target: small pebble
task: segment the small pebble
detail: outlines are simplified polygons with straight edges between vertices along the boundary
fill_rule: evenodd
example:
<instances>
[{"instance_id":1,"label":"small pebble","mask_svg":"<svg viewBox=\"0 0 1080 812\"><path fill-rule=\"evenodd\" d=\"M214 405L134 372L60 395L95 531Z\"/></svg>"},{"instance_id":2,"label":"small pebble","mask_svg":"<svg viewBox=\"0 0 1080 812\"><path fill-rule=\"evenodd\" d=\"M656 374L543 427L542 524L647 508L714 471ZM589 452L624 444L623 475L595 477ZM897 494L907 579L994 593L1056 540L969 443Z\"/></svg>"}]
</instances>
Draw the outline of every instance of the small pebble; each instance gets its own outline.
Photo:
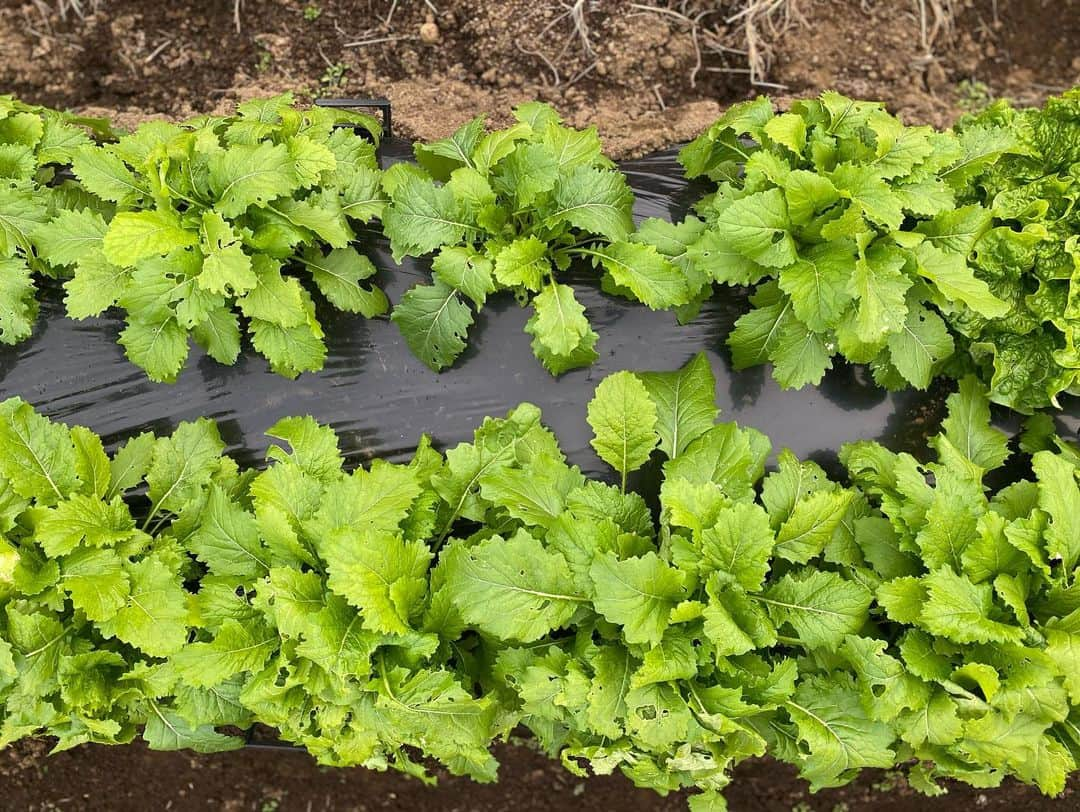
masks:
<instances>
[{"instance_id":1,"label":"small pebble","mask_svg":"<svg viewBox=\"0 0 1080 812\"><path fill-rule=\"evenodd\" d=\"M421 41L427 44L433 44L439 42L441 35L438 25L433 21L429 20L421 25L419 31Z\"/></svg>"}]
</instances>

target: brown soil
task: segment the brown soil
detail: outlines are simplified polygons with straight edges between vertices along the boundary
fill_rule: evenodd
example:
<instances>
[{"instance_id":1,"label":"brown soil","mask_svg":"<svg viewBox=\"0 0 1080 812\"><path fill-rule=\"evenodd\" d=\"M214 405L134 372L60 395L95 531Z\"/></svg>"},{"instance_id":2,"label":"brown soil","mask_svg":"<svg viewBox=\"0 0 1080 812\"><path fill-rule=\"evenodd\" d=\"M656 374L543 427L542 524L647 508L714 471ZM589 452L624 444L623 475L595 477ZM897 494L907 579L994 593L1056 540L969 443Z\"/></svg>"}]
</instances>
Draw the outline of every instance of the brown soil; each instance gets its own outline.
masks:
<instances>
[{"instance_id":1,"label":"brown soil","mask_svg":"<svg viewBox=\"0 0 1080 812\"><path fill-rule=\"evenodd\" d=\"M717 46L746 50L746 17L725 23L746 1L628 0L401 0L242 0L237 31L231 0L155 2L144 0L77 0L84 17L71 10L73 0L0 0L0 91L10 90L28 100L115 115L126 124L152 115L179 116L231 108L237 99L290 89L307 98L320 95L386 95L393 101L401 135L438 138L481 111L500 123L513 103L536 97L554 102L574 125L596 124L616 158L635 155L694 136L729 102L760 91L783 97L813 94L830 87L865 98L881 98L911 121L947 124L960 113L998 94L1033 103L1080 78L1080 0L786 0L787 19L757 20L755 46L768 66L757 88L748 83L746 56L718 50ZM914 8L954 8L953 15L938 20L928 10L925 33ZM67 8L66 18L40 9ZM675 12L641 10L645 4Z\"/></svg>"},{"instance_id":2,"label":"brown soil","mask_svg":"<svg viewBox=\"0 0 1080 812\"><path fill-rule=\"evenodd\" d=\"M139 745L120 747L88 746L46 758L44 742L24 742L0 755L0 806L9 811L79 810L89 812L144 812L148 810L251 812L367 812L374 809L401 812L546 812L573 810L577 812L685 812L687 802L681 793L662 798L650 791L636 789L622 777L577 778L526 746L501 746L496 753L502 765L499 783L485 786L442 774L436 788L396 774L382 774L366 770L321 768L300 751L245 750L215 755L152 752ZM991 812L1075 812L1080 809L1080 782L1074 781L1059 800L1047 800L1032 789L1013 784L992 791L953 786L947 795L930 799L914 793L899 776L869 771L848 787L810 795L789 767L769 761L752 761L740 766L726 795L732 812L956 812L963 809Z\"/></svg>"},{"instance_id":3,"label":"brown soil","mask_svg":"<svg viewBox=\"0 0 1080 812\"><path fill-rule=\"evenodd\" d=\"M386 95L392 100L400 135L423 138L441 137L479 112L503 123L512 104L535 97L551 101L576 125L596 124L614 156L629 157L694 136L730 102L766 90L782 100L833 88L862 98L881 98L909 121L942 124L998 95L1031 104L1080 81L1080 0L787 0L790 26L758 20L763 85L750 85L746 57L713 47L747 48L745 18L724 23L746 0L639 0L693 17L707 9L695 32L674 15L612 0L243 0L237 32L231 0L78 0L79 16L72 0L0 0L0 93L11 91L29 101L115 116L124 125L152 116L177 117L231 109L237 100L291 89L300 96ZM25 742L0 753L0 810L38 810L358 810L379 809L441 812L453 810L682 810L685 800L634 789L621 777L578 780L525 746L499 748L503 780L489 787L446 777L435 790L396 775L318 768L303 753L250 750L212 756L150 752L142 747L86 747L45 759L43 742ZM811 795L789 769L765 760L741 765L728 795L733 811L790 812L795 809L895 812L971 809L1061 812L1080 809L1080 781L1055 802L1017 784L986 792L958 786L944 799L915 796L902 781L879 773L867 774L850 787ZM954 8L947 21L928 15L925 38L915 8ZM571 8L583 10L577 26Z\"/></svg>"}]
</instances>

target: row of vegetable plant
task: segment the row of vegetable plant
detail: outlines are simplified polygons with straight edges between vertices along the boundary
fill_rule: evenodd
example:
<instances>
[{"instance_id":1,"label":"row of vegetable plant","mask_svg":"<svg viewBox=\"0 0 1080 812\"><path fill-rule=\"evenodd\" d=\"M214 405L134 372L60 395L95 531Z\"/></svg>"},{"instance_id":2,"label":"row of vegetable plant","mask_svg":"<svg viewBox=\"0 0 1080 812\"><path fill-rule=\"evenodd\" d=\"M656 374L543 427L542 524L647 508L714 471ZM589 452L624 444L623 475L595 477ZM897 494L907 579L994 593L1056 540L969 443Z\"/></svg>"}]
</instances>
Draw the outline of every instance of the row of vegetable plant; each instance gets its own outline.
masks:
<instances>
[{"instance_id":1,"label":"row of vegetable plant","mask_svg":"<svg viewBox=\"0 0 1080 812\"><path fill-rule=\"evenodd\" d=\"M317 108L299 111L288 96L242 104L232 117L199 117L183 124L152 122L117 138L104 126L0 97L0 340L14 344L30 335L36 308L33 273L64 278L68 315L82 319L119 306L128 322L120 337L128 356L155 380L173 381L186 362L191 337L222 364L235 362L245 333L275 371L291 377L321 367L327 353L313 293L336 309L376 318L391 308L372 280L377 270L356 245L356 226L379 220L396 258L432 256L432 282L409 289L390 314L414 353L436 371L454 364L487 297L508 290L533 311L526 327L538 358L554 375L593 362L598 339L564 274L574 260L595 266L603 290L691 320L717 284L755 287L751 308L728 338L736 367L769 362L785 388L818 382L836 357L869 365L881 385L926 387L936 374L980 374L995 401L1030 412L1075 389L1080 360L1075 347L1080 177L1080 90L1072 90L1038 110L1015 110L1000 102L946 132L904 125L881 106L826 93L777 115L766 97L735 106L680 154L688 177L708 177L716 187L678 225L653 218L634 228L631 192L622 173L604 156L596 130L572 130L544 103L521 104L513 126L488 133L478 118L447 139L414 146L417 164L399 163L382 172L375 155L378 123L365 116Z\"/></svg>"},{"instance_id":2,"label":"row of vegetable plant","mask_svg":"<svg viewBox=\"0 0 1080 812\"><path fill-rule=\"evenodd\" d=\"M536 407L525 403L476 429L475 439L440 453L423 437L410 464L379 462L346 473L335 433L307 417L284 418L268 432L275 441L265 470L241 469L228 455L213 421L184 422L169 436L138 435L110 455L91 431L48 421L19 398L0 404L0 745L33 735L53 735L60 750L86 742L123 743L141 735L153 748L216 751L243 746L235 731L261 722L306 748L322 763L398 770L427 779L430 760L483 782L497 779L491 745L521 726L575 774L619 772L662 793L690 787L693 810L720 810L733 764L765 754L795 765L814 788L843 785L865 767L899 769L921 791L940 794L942 777L988 788L1011 776L1058 794L1080 758L1080 450L1054 437L1049 419L1033 418L1016 445L991 426L987 392L973 376L962 380L924 462L864 440L843 447L844 482L783 450L767 475L770 440L754 429L717 421L712 370L700 354L678 372L614 373L599 384L586 412L596 452L613 468L615 484L587 477L568 463ZM628 475L648 464L663 465L658 512L626 487Z\"/></svg>"}]
</instances>

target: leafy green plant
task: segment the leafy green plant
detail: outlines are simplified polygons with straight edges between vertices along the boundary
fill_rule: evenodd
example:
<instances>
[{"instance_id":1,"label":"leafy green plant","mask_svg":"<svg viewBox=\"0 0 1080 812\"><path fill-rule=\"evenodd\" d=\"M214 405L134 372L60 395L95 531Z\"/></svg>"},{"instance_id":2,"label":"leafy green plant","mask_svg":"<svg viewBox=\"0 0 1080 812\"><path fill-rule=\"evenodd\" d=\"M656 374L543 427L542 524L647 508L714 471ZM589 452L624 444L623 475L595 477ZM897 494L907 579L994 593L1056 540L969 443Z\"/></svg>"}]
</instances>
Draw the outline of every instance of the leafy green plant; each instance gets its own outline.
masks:
<instances>
[{"instance_id":1,"label":"leafy green plant","mask_svg":"<svg viewBox=\"0 0 1080 812\"><path fill-rule=\"evenodd\" d=\"M736 105L679 155L689 177L708 176L718 187L698 204L696 216L675 227L657 220L647 223L647 238L685 268L698 301L707 295L714 281L730 285L756 285L751 312L740 319L728 340L737 369L772 361L774 377L785 387L795 388L819 382L837 354L857 363L869 363L879 385L924 388L954 353L954 340L941 316L963 306L988 319L1006 316L1009 304L995 296L967 262L975 243L990 225L990 212L979 204L958 205L957 194L976 175L1015 145L1014 136L1006 129L972 126L959 135L935 132L929 127L906 127L879 104L854 101L828 91L819 100L797 101L789 112L776 115L767 97Z\"/></svg>"},{"instance_id":2,"label":"leafy green plant","mask_svg":"<svg viewBox=\"0 0 1080 812\"><path fill-rule=\"evenodd\" d=\"M327 353L313 298L301 281L311 282L334 308L373 317L387 311L385 294L368 283L376 268L354 246L353 223L379 216L384 204L373 145L352 132L353 125L379 132L372 118L318 108L300 112L287 96L241 104L233 118L202 117L180 125L152 121L109 145L81 145L72 150L72 166L84 195L32 233L37 256L57 274L73 277L65 283L68 315L81 320L116 305L125 310L127 325L119 337L128 357L156 381L174 381L188 356L191 337L220 363L235 363L241 344L241 314L255 349L266 357L274 371L289 377L320 368Z\"/></svg>"},{"instance_id":3,"label":"leafy green plant","mask_svg":"<svg viewBox=\"0 0 1080 812\"><path fill-rule=\"evenodd\" d=\"M358 764L426 776L416 753L482 781L497 777L490 744L520 725L576 774L622 772L637 784L663 792L694 787L693 810L719 810L733 764L766 753L797 766L814 789L845 784L865 767L902 769L913 787L937 794L944 776L986 788L1011 775L1058 794L1080 755L1080 639L1077 450L1053 438L1045 419L1031 425L1016 453L989 423L989 401L973 377L961 382L928 464L865 441L844 447L845 484L783 450L767 474L770 444L759 431L716 421L711 368L701 356L680 371L615 375L602 381L588 410L595 448L625 485L589 479L567 462L536 408L525 403L442 455L424 437L409 465L381 462L346 474L335 434L308 418L285 418L269 431L276 440L265 471L238 469L210 420L181 424L171 436L138 435L110 456L90 431L49 422L19 399L0 404L0 744L46 733L63 749L85 742L127 742L140 734L153 748L210 751L242 746L242 740L217 728L269 724L331 766ZM658 514L626 486L627 476L650 462L664 466Z\"/></svg>"},{"instance_id":4,"label":"leafy green plant","mask_svg":"<svg viewBox=\"0 0 1080 812\"><path fill-rule=\"evenodd\" d=\"M1025 412L1058 403L1058 395L1080 392L1080 263L1080 89L1049 100L1042 110L1015 110L1002 101L958 125L960 134L990 130L1012 134L1017 143L1005 157L968 178L961 201L986 207L989 223L974 246L973 265L997 297L1010 304L1007 314L993 319L963 306L947 317L951 328L965 338L995 401Z\"/></svg>"},{"instance_id":5,"label":"leafy green plant","mask_svg":"<svg viewBox=\"0 0 1080 812\"><path fill-rule=\"evenodd\" d=\"M451 365L464 349L474 313L497 291L509 290L534 311L525 329L533 338L533 351L553 375L593 362L597 338L570 286L559 280L577 257L603 268L603 288L659 309L686 303L688 296L683 273L649 245L633 240L632 195L623 176L603 154L595 127L581 132L564 126L550 106L532 102L515 108L516 125L485 134L483 117L472 120L448 139L415 146L419 167L400 163L387 171L382 181L390 200L383 223L396 260L434 253L432 284L416 286L403 297L392 316L413 352L429 367L439 370Z\"/></svg>"},{"instance_id":6,"label":"leafy green plant","mask_svg":"<svg viewBox=\"0 0 1080 812\"><path fill-rule=\"evenodd\" d=\"M57 169L69 163L75 150L92 144L90 133L107 135L109 131L105 122L77 117L25 104L5 95L0 97L0 343L12 345L30 337L38 312L37 293L34 274L55 275L54 269L39 260L34 251L33 234L58 212L73 206L94 204L76 185L58 175ZM78 250L74 244L69 250Z\"/></svg>"}]
</instances>

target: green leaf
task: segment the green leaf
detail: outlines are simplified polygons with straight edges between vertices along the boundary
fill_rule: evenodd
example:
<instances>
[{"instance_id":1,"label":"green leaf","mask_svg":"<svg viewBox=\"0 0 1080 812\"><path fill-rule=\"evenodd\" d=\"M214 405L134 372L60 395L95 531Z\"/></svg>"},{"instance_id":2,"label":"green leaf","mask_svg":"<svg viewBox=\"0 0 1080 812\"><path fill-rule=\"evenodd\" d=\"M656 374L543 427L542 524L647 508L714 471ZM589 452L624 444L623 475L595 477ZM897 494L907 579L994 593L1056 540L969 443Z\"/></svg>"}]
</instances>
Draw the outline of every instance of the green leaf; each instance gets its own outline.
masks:
<instances>
[{"instance_id":1,"label":"green leaf","mask_svg":"<svg viewBox=\"0 0 1080 812\"><path fill-rule=\"evenodd\" d=\"M1023 631L1018 627L1003 623L990 617L993 611L993 588L988 584L975 584L963 575L958 575L948 568L941 568L922 579L928 591L928 597L922 608L921 624L930 632L958 643L1019 643L1023 638Z\"/></svg>"},{"instance_id":2,"label":"green leaf","mask_svg":"<svg viewBox=\"0 0 1080 812\"><path fill-rule=\"evenodd\" d=\"M632 292L636 299L652 309L668 309L689 302L690 294L684 274L652 246L643 243L615 242L606 247L597 249L592 253L601 263L616 285Z\"/></svg>"},{"instance_id":3,"label":"green leaf","mask_svg":"<svg viewBox=\"0 0 1080 812\"><path fill-rule=\"evenodd\" d=\"M148 717L142 736L151 750L171 751L184 749L202 753L213 753L239 749L245 745L244 739L237 736L230 736L216 732L212 725L190 725L175 712L150 702L151 713Z\"/></svg>"},{"instance_id":4,"label":"green leaf","mask_svg":"<svg viewBox=\"0 0 1080 812\"><path fill-rule=\"evenodd\" d=\"M854 247L849 242L842 240L813 246L801 255L796 263L781 271L778 278L780 287L790 296L795 314L813 331L821 332L835 327L852 299L849 282L856 270L856 257Z\"/></svg>"},{"instance_id":5,"label":"green leaf","mask_svg":"<svg viewBox=\"0 0 1080 812\"><path fill-rule=\"evenodd\" d=\"M929 242L925 242L916 249L919 273L934 283L948 299L963 303L986 318L998 318L1006 315L1009 311L1009 305L995 296L985 282L974 275L963 254L949 253Z\"/></svg>"},{"instance_id":6,"label":"green leaf","mask_svg":"<svg viewBox=\"0 0 1080 812\"><path fill-rule=\"evenodd\" d=\"M305 251L304 262L312 273L312 278L323 294L336 308L343 311L362 314L365 318L372 318L384 314L390 306L385 295L377 286L365 287L359 283L374 276L377 270L370 260L352 248L336 248L324 257L320 251Z\"/></svg>"},{"instance_id":7,"label":"green leaf","mask_svg":"<svg viewBox=\"0 0 1080 812\"><path fill-rule=\"evenodd\" d=\"M195 232L186 230L173 212L165 210L148 210L136 212L121 212L112 219L103 240L103 250L108 261L114 265L124 267L134 267L140 260L154 256L163 256L179 249L190 248L199 242Z\"/></svg>"},{"instance_id":8,"label":"green leaf","mask_svg":"<svg viewBox=\"0 0 1080 812\"><path fill-rule=\"evenodd\" d=\"M42 505L54 505L71 495L80 485L76 473L74 444L67 426L49 421L36 413L31 405L17 398L11 398L0 405L0 474L10 482L13 489L19 496L35 500Z\"/></svg>"},{"instance_id":9,"label":"green leaf","mask_svg":"<svg viewBox=\"0 0 1080 812\"><path fill-rule=\"evenodd\" d=\"M1077 484L1075 466L1065 459L1046 451L1040 451L1032 458L1032 466L1038 480L1039 490L1039 505L1048 515L1051 521L1045 532L1046 550L1052 560L1060 561L1065 572L1071 573L1080 561L1080 531L1075 518L1080 515L1080 488Z\"/></svg>"},{"instance_id":10,"label":"green leaf","mask_svg":"<svg viewBox=\"0 0 1080 812\"><path fill-rule=\"evenodd\" d=\"M392 203L383 214L383 228L391 243L394 259L399 262L404 255L418 256L432 252L443 244L453 245L459 243L475 226L468 219L464 208L455 198L451 189L444 186L440 187L416 177L407 177L392 193Z\"/></svg>"},{"instance_id":11,"label":"green leaf","mask_svg":"<svg viewBox=\"0 0 1080 812\"><path fill-rule=\"evenodd\" d=\"M954 349L954 342L945 323L937 313L921 306L909 306L906 320L901 331L889 335L888 344L890 361L908 382L917 389L927 389L935 372L941 363L952 356Z\"/></svg>"},{"instance_id":12,"label":"green leaf","mask_svg":"<svg viewBox=\"0 0 1080 812\"><path fill-rule=\"evenodd\" d=\"M944 435L957 450L973 463L986 470L993 470L1003 465L1010 454L1007 435L992 427L989 400L984 389L973 376L967 376L960 381L959 390L947 398L948 416L941 422Z\"/></svg>"},{"instance_id":13,"label":"green leaf","mask_svg":"<svg viewBox=\"0 0 1080 812\"><path fill-rule=\"evenodd\" d=\"M871 593L861 584L845 580L838 574L822 570L804 569L783 576L759 598L777 625L789 624L802 644L811 648L839 645L845 635L857 633L867 619L867 614L872 598Z\"/></svg>"},{"instance_id":14,"label":"green leaf","mask_svg":"<svg viewBox=\"0 0 1080 812\"><path fill-rule=\"evenodd\" d=\"M182 648L187 638L187 600L178 575L174 573L161 557L150 556L136 563L124 566L130 582L130 589L123 606L109 619L97 624L104 638L114 637L139 649L153 657L164 657L175 654Z\"/></svg>"},{"instance_id":15,"label":"green leaf","mask_svg":"<svg viewBox=\"0 0 1080 812\"><path fill-rule=\"evenodd\" d=\"M669 616L675 605L687 596L684 574L666 564L655 553L650 552L641 557L619 560L615 554L610 552L596 557L588 572L595 588L593 601L597 611L609 621L621 626L624 638L628 643L658 645L668 625Z\"/></svg>"},{"instance_id":16,"label":"green leaf","mask_svg":"<svg viewBox=\"0 0 1080 812\"><path fill-rule=\"evenodd\" d=\"M253 271L251 258L243 251L238 234L216 211L203 212L202 223L202 246L205 256L202 267L197 279L200 288L223 295L231 292L241 294L255 287L259 280Z\"/></svg>"},{"instance_id":17,"label":"green leaf","mask_svg":"<svg viewBox=\"0 0 1080 812\"><path fill-rule=\"evenodd\" d=\"M571 355L591 332L590 324L584 314L584 308L575 298L573 289L569 286L553 282L533 298L534 315L530 319L525 329L552 355L566 357Z\"/></svg>"},{"instance_id":18,"label":"green leaf","mask_svg":"<svg viewBox=\"0 0 1080 812\"><path fill-rule=\"evenodd\" d=\"M715 221L715 229L720 238L744 256L763 266L771 268L782 268L792 265L798 258L795 243L789 231L791 225L783 192L778 189L772 189L737 199L718 214Z\"/></svg>"},{"instance_id":19,"label":"green leaf","mask_svg":"<svg viewBox=\"0 0 1080 812\"><path fill-rule=\"evenodd\" d=\"M801 776L809 781L813 790L845 784L861 769L867 767L885 768L893 765L896 754L891 748L894 737L891 727L868 718L863 709L850 675L837 675L833 677L817 676L802 680L793 699L785 703L785 708L797 727L799 737L810 751L804 758L800 771Z\"/></svg>"},{"instance_id":20,"label":"green leaf","mask_svg":"<svg viewBox=\"0 0 1080 812\"><path fill-rule=\"evenodd\" d=\"M403 634L409 631L413 615L419 611L427 586L426 575L432 556L426 544L420 541L407 542L397 535L391 535L373 529L357 531L337 530L322 539L318 549L327 562L330 589L342 596L361 611L364 627L373 631Z\"/></svg>"},{"instance_id":21,"label":"green leaf","mask_svg":"<svg viewBox=\"0 0 1080 812\"><path fill-rule=\"evenodd\" d=\"M451 365L464 350L467 331L474 321L468 306L461 302L456 289L436 280L433 285L418 285L409 290L394 309L391 318L398 326L412 352L433 370L438 371Z\"/></svg>"},{"instance_id":22,"label":"green leaf","mask_svg":"<svg viewBox=\"0 0 1080 812\"><path fill-rule=\"evenodd\" d=\"M551 264L547 257L547 244L532 236L516 239L500 250L494 259L494 277L501 284L508 287L520 286L532 291L538 291L551 272Z\"/></svg>"},{"instance_id":23,"label":"green leaf","mask_svg":"<svg viewBox=\"0 0 1080 812\"><path fill-rule=\"evenodd\" d=\"M38 311L35 288L30 268L23 259L16 257L11 258L0 258L0 343L10 345L16 344L31 336Z\"/></svg>"},{"instance_id":24,"label":"green leaf","mask_svg":"<svg viewBox=\"0 0 1080 812\"><path fill-rule=\"evenodd\" d=\"M112 151L87 144L73 151L72 170L84 188L101 199L125 206L129 205L147 196L147 192L121 158Z\"/></svg>"},{"instance_id":25,"label":"green leaf","mask_svg":"<svg viewBox=\"0 0 1080 812\"><path fill-rule=\"evenodd\" d=\"M704 353L698 353L682 368L673 372L652 372L636 373L644 385L656 409L657 416L656 431L660 439L659 446L669 459L679 456L689 444L709 430L714 424L719 411L715 405L715 381L710 364Z\"/></svg>"},{"instance_id":26,"label":"green leaf","mask_svg":"<svg viewBox=\"0 0 1080 812\"><path fill-rule=\"evenodd\" d=\"M145 371L150 379L156 382L174 382L185 364L189 353L188 334L173 316L169 316L153 321L131 320L120 334L119 343L124 347L126 356Z\"/></svg>"},{"instance_id":27,"label":"green leaf","mask_svg":"<svg viewBox=\"0 0 1080 812\"><path fill-rule=\"evenodd\" d=\"M759 505L740 503L722 509L718 512L716 522L701 531L701 550L703 571L722 572L728 575L745 590L752 592L760 590L767 574L776 539L765 512Z\"/></svg>"},{"instance_id":28,"label":"green leaf","mask_svg":"<svg viewBox=\"0 0 1080 812\"><path fill-rule=\"evenodd\" d=\"M627 474L645 464L659 441L656 430L657 410L644 384L631 373L624 371L608 376L597 387L593 398L589 403L587 420L595 435L590 443L601 459L620 472L624 491Z\"/></svg>"},{"instance_id":29,"label":"green leaf","mask_svg":"<svg viewBox=\"0 0 1080 812\"><path fill-rule=\"evenodd\" d=\"M112 550L83 548L64 558L62 569L62 584L68 592L75 607L83 611L89 620L98 622L110 620L127 604L129 593L129 576L122 568L122 559Z\"/></svg>"},{"instance_id":30,"label":"green leaf","mask_svg":"<svg viewBox=\"0 0 1080 812\"><path fill-rule=\"evenodd\" d=\"M633 227L631 212L633 196L621 174L613 171L584 166L579 166L568 173L560 176L553 193L554 207L546 222L552 225L564 222L586 233L603 236L612 242L627 239Z\"/></svg>"},{"instance_id":31,"label":"green leaf","mask_svg":"<svg viewBox=\"0 0 1080 812\"><path fill-rule=\"evenodd\" d=\"M216 197L214 208L224 217L230 218L241 215L252 205L265 206L275 198L289 195L301 185L286 145L264 142L256 145L238 144L209 156L209 184Z\"/></svg>"},{"instance_id":32,"label":"green leaf","mask_svg":"<svg viewBox=\"0 0 1080 812\"><path fill-rule=\"evenodd\" d=\"M254 516L235 503L220 486L211 486L207 500L200 513L198 526L187 540L187 546L208 568L213 575L255 578L265 575L269 568L267 553L260 540Z\"/></svg>"},{"instance_id":33,"label":"green leaf","mask_svg":"<svg viewBox=\"0 0 1080 812\"><path fill-rule=\"evenodd\" d=\"M805 563L822 552L846 517L854 495L849 491L821 490L797 501L790 515L779 528L776 537L775 555L795 563Z\"/></svg>"},{"instance_id":34,"label":"green leaf","mask_svg":"<svg viewBox=\"0 0 1080 812\"><path fill-rule=\"evenodd\" d=\"M49 223L38 227L33 236L35 248L38 255L52 266L66 266L78 263L89 253L101 249L104 236L107 230L107 224L101 215L89 209L84 209L76 211L64 209L59 212Z\"/></svg>"},{"instance_id":35,"label":"green leaf","mask_svg":"<svg viewBox=\"0 0 1080 812\"><path fill-rule=\"evenodd\" d=\"M530 642L564 626L576 612L584 599L576 594L568 563L559 553L547 549L527 531L521 530L507 540L497 535L475 546L456 549L446 562L445 586L450 592L452 602L465 621L483 632L499 639Z\"/></svg>"},{"instance_id":36,"label":"green leaf","mask_svg":"<svg viewBox=\"0 0 1080 812\"><path fill-rule=\"evenodd\" d=\"M189 644L174 655L172 661L180 678L193 687L210 687L220 684L236 674L259 671L280 644L280 638L269 628L259 623L250 622L246 624L231 618L226 618L212 641Z\"/></svg>"},{"instance_id":37,"label":"green leaf","mask_svg":"<svg viewBox=\"0 0 1080 812\"><path fill-rule=\"evenodd\" d=\"M468 248L444 246L432 261L433 276L449 287L457 289L471 300L478 307L484 304L488 295L495 291L495 283L493 279L493 263L485 257Z\"/></svg>"},{"instance_id":38,"label":"green leaf","mask_svg":"<svg viewBox=\"0 0 1080 812\"><path fill-rule=\"evenodd\" d=\"M69 499L61 502L43 514L36 529L36 540L48 556L55 558L70 553L82 544L94 547L112 546L131 538L135 535L135 524L127 507L120 497L114 497L109 503L89 495L75 494Z\"/></svg>"},{"instance_id":39,"label":"green leaf","mask_svg":"<svg viewBox=\"0 0 1080 812\"><path fill-rule=\"evenodd\" d=\"M218 468L224 446L216 425L208 419L202 418L196 421L181 423L170 437L159 438L153 448L150 465L145 477L154 509L178 513L202 491Z\"/></svg>"}]
</instances>

